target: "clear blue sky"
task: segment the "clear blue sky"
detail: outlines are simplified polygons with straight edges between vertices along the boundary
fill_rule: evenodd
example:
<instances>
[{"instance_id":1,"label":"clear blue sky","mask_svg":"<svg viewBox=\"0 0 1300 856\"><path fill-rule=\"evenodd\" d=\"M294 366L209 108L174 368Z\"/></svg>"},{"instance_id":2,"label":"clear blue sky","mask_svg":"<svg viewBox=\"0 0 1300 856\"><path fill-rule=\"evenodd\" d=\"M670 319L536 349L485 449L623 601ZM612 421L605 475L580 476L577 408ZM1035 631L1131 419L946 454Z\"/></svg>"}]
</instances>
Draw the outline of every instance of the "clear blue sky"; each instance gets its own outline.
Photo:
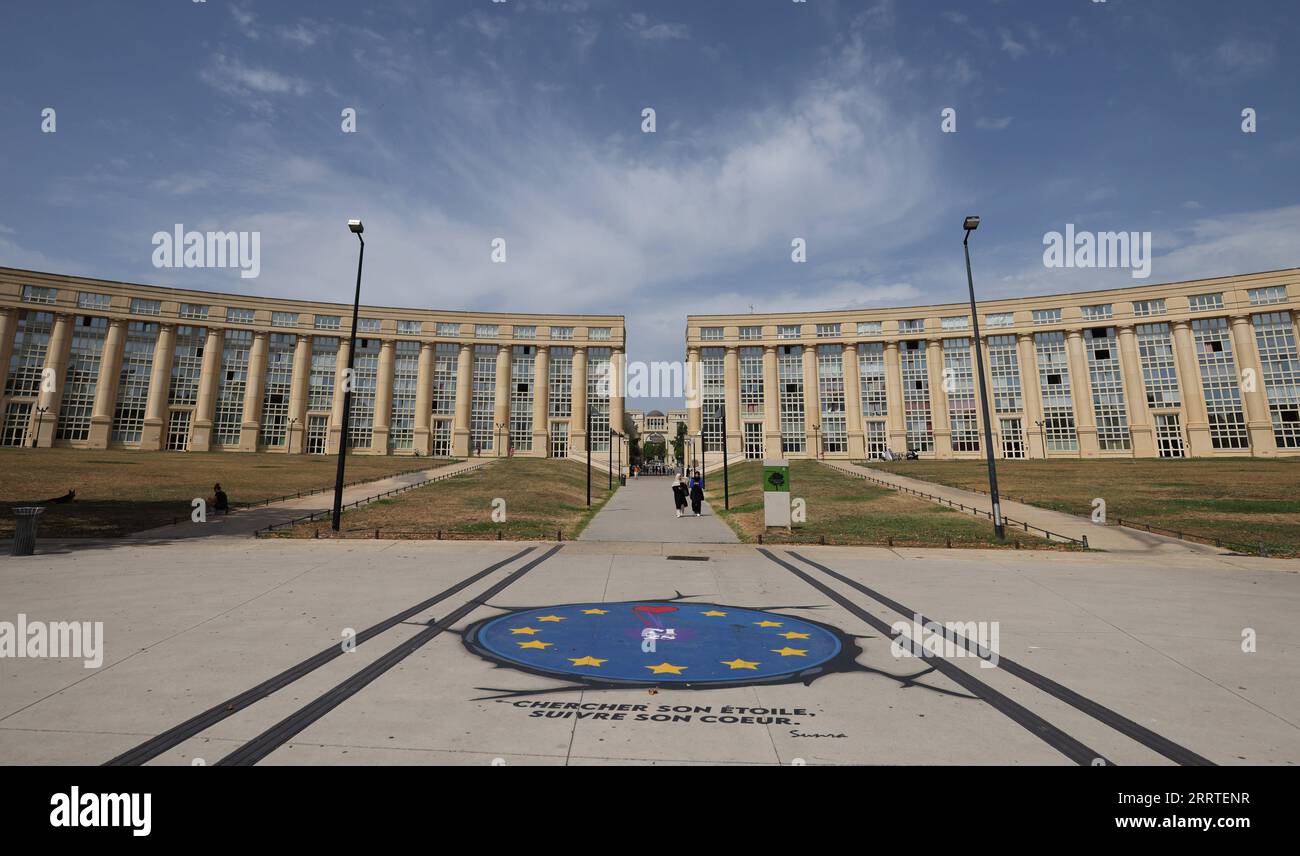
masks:
<instances>
[{"instance_id":1,"label":"clear blue sky","mask_svg":"<svg viewBox=\"0 0 1300 856\"><path fill-rule=\"evenodd\" d=\"M354 216L367 223L366 299L378 303L447 308L625 313L632 359L681 359L685 313L838 308L946 301L964 292L960 222L968 212L985 218L973 241L977 286L986 298L1132 284L1125 271L1048 270L1042 266L1043 233L1064 228L1152 231L1156 249L1150 283L1297 265L1300 245L1300 99L1294 55L1300 28L1295 2L1188 0L870 2L763 0L468 0L388 2L7 2L0 42L0 264L161 284L344 301L350 296L357 246L343 223ZM230 270L157 270L149 237L177 223L199 229L261 231L261 277L251 281ZM491 264L489 243L506 237L508 263ZM342 134L340 111L357 108L358 133ZM789 261L793 237L808 241L808 263ZM1242 108L1258 111L1258 133L1241 133ZM57 134L39 131L44 107L57 109ZM641 109L657 110L657 134L641 133ZM957 134L939 131L944 107L957 110Z\"/></svg>"}]
</instances>

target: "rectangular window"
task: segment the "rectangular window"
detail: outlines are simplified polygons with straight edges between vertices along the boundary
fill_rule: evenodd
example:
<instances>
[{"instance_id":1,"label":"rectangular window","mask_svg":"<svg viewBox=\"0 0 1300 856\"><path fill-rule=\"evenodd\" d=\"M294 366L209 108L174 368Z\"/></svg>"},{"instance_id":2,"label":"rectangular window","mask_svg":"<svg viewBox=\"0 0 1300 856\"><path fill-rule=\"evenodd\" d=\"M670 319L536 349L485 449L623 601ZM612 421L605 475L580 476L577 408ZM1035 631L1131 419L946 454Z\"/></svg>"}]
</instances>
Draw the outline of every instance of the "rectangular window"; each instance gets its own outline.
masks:
<instances>
[{"instance_id":1,"label":"rectangular window","mask_svg":"<svg viewBox=\"0 0 1300 856\"><path fill-rule=\"evenodd\" d=\"M207 331L205 327L178 326L176 330L170 377L168 399L170 405L196 405L202 370Z\"/></svg>"},{"instance_id":2,"label":"rectangular window","mask_svg":"<svg viewBox=\"0 0 1300 856\"><path fill-rule=\"evenodd\" d=\"M989 370L991 381L994 408L997 413L1015 413L1023 411L1023 397L1021 380L1018 363L1017 337L1004 335L988 337Z\"/></svg>"},{"instance_id":3,"label":"rectangular window","mask_svg":"<svg viewBox=\"0 0 1300 856\"><path fill-rule=\"evenodd\" d=\"M763 403L764 393L763 362L763 349L758 347L739 348L740 414L742 418L763 416L764 411Z\"/></svg>"},{"instance_id":4,"label":"rectangular window","mask_svg":"<svg viewBox=\"0 0 1300 856\"><path fill-rule=\"evenodd\" d=\"M980 452L979 427L975 395L975 385L970 340L965 338L944 339L942 343L944 381L947 392L952 451L957 452Z\"/></svg>"},{"instance_id":5,"label":"rectangular window","mask_svg":"<svg viewBox=\"0 0 1300 856\"><path fill-rule=\"evenodd\" d=\"M783 346L778 349L778 373L782 453L803 453L806 449L805 412L802 346Z\"/></svg>"},{"instance_id":6,"label":"rectangular window","mask_svg":"<svg viewBox=\"0 0 1300 856\"><path fill-rule=\"evenodd\" d=\"M340 339L336 337L322 336L313 336L308 395L308 411L327 411L332 408L337 369L337 359Z\"/></svg>"},{"instance_id":7,"label":"rectangular window","mask_svg":"<svg viewBox=\"0 0 1300 856\"><path fill-rule=\"evenodd\" d=\"M1207 293L1209 294L1194 295L1189 298L1189 311L1196 312L1218 310L1224 307L1222 293Z\"/></svg>"},{"instance_id":8,"label":"rectangular window","mask_svg":"<svg viewBox=\"0 0 1300 856\"><path fill-rule=\"evenodd\" d=\"M358 324L357 329L359 334L377 334L381 332L382 326L382 319L374 318L358 318Z\"/></svg>"},{"instance_id":9,"label":"rectangular window","mask_svg":"<svg viewBox=\"0 0 1300 856\"><path fill-rule=\"evenodd\" d=\"M65 374L62 401L59 411L56 435L58 439L80 441L88 439L99 372L108 326L107 318L97 317L77 316L72 331L71 351Z\"/></svg>"},{"instance_id":10,"label":"rectangular window","mask_svg":"<svg viewBox=\"0 0 1300 856\"><path fill-rule=\"evenodd\" d=\"M968 330L970 325L969 316L951 316L941 318L941 329L946 330Z\"/></svg>"},{"instance_id":11,"label":"rectangular window","mask_svg":"<svg viewBox=\"0 0 1300 856\"><path fill-rule=\"evenodd\" d=\"M888 411L884 343L876 343L863 343L858 345L858 354L860 397L862 415L870 417L885 417Z\"/></svg>"},{"instance_id":12,"label":"rectangular window","mask_svg":"<svg viewBox=\"0 0 1300 856\"><path fill-rule=\"evenodd\" d=\"M475 345L473 351L470 427L471 450L492 451L495 431L494 422L497 347L493 345Z\"/></svg>"},{"instance_id":13,"label":"rectangular window","mask_svg":"<svg viewBox=\"0 0 1300 856\"><path fill-rule=\"evenodd\" d=\"M588 329L588 339L594 341L609 341L611 338L611 328L607 327L593 327Z\"/></svg>"},{"instance_id":14,"label":"rectangular window","mask_svg":"<svg viewBox=\"0 0 1300 856\"><path fill-rule=\"evenodd\" d=\"M1249 445L1242 404L1238 370L1234 356L1232 339L1227 320L1221 318L1195 319L1192 324L1213 449L1246 449Z\"/></svg>"},{"instance_id":15,"label":"rectangular window","mask_svg":"<svg viewBox=\"0 0 1300 856\"><path fill-rule=\"evenodd\" d=\"M248 369L253 338L253 331L228 329L225 332L219 382L219 388L212 428L212 443L219 445L234 445L240 442L244 399L248 380Z\"/></svg>"},{"instance_id":16,"label":"rectangular window","mask_svg":"<svg viewBox=\"0 0 1300 856\"><path fill-rule=\"evenodd\" d=\"M396 329L398 334L409 335L419 335L422 331L422 322L417 320L398 320L396 323Z\"/></svg>"},{"instance_id":17,"label":"rectangular window","mask_svg":"<svg viewBox=\"0 0 1300 856\"><path fill-rule=\"evenodd\" d=\"M1162 297L1162 299L1155 299L1136 301L1132 303L1134 315L1138 317L1146 317L1156 315L1164 315L1167 311L1165 301Z\"/></svg>"},{"instance_id":18,"label":"rectangular window","mask_svg":"<svg viewBox=\"0 0 1300 856\"><path fill-rule=\"evenodd\" d=\"M572 415L573 348L556 347L551 349L548 370L549 389L548 394L549 408L548 417L568 417Z\"/></svg>"},{"instance_id":19,"label":"rectangular window","mask_svg":"<svg viewBox=\"0 0 1300 856\"><path fill-rule=\"evenodd\" d=\"M926 348L924 340L908 340L900 343L899 352L907 449L919 452L930 452L934 450L933 430L930 399L928 367Z\"/></svg>"},{"instance_id":20,"label":"rectangular window","mask_svg":"<svg viewBox=\"0 0 1300 856\"><path fill-rule=\"evenodd\" d=\"M314 319L314 329L319 330L341 330L341 320L340 316L322 315L316 315Z\"/></svg>"},{"instance_id":21,"label":"rectangular window","mask_svg":"<svg viewBox=\"0 0 1300 856\"><path fill-rule=\"evenodd\" d=\"M1118 344L1114 327L1098 327L1084 330L1084 340L1099 448L1103 451L1116 451L1129 450L1131 446Z\"/></svg>"},{"instance_id":22,"label":"rectangular window","mask_svg":"<svg viewBox=\"0 0 1300 856\"><path fill-rule=\"evenodd\" d=\"M268 336L268 343L259 441L264 446L278 448L286 446L288 432L288 417L293 371L293 364L297 341L296 335L276 333Z\"/></svg>"},{"instance_id":23,"label":"rectangular window","mask_svg":"<svg viewBox=\"0 0 1300 856\"><path fill-rule=\"evenodd\" d=\"M847 452L846 402L843 361L843 348L838 345L817 347L818 390L821 413L821 451L828 453Z\"/></svg>"},{"instance_id":24,"label":"rectangular window","mask_svg":"<svg viewBox=\"0 0 1300 856\"><path fill-rule=\"evenodd\" d=\"M589 348L587 368L588 376L588 389L587 404L591 422L591 451L605 451L609 450L611 366L611 348Z\"/></svg>"},{"instance_id":25,"label":"rectangular window","mask_svg":"<svg viewBox=\"0 0 1300 856\"><path fill-rule=\"evenodd\" d=\"M187 451L189 442L192 419L192 411L172 411L169 415L167 431L166 446L167 451Z\"/></svg>"},{"instance_id":26,"label":"rectangular window","mask_svg":"<svg viewBox=\"0 0 1300 856\"><path fill-rule=\"evenodd\" d=\"M572 340L574 335L574 328L570 326L552 326L550 329L550 338L553 340Z\"/></svg>"},{"instance_id":27,"label":"rectangular window","mask_svg":"<svg viewBox=\"0 0 1300 856\"><path fill-rule=\"evenodd\" d=\"M1005 313L991 313L986 316L986 326L990 328L997 328L1010 327L1014 325L1014 313L1007 312Z\"/></svg>"},{"instance_id":28,"label":"rectangular window","mask_svg":"<svg viewBox=\"0 0 1300 856\"><path fill-rule=\"evenodd\" d=\"M460 336L461 324L453 322L437 322L436 327L436 335L440 337L455 337Z\"/></svg>"},{"instance_id":29,"label":"rectangular window","mask_svg":"<svg viewBox=\"0 0 1300 856\"><path fill-rule=\"evenodd\" d=\"M180 306L179 314L182 319L195 320L207 320L209 311L209 306L183 303Z\"/></svg>"},{"instance_id":30,"label":"rectangular window","mask_svg":"<svg viewBox=\"0 0 1300 856\"><path fill-rule=\"evenodd\" d=\"M382 342L376 338L359 338L353 365L351 411L347 433L348 448L371 448L373 444L373 432L378 372Z\"/></svg>"},{"instance_id":31,"label":"rectangular window","mask_svg":"<svg viewBox=\"0 0 1300 856\"><path fill-rule=\"evenodd\" d=\"M536 338L536 326L515 325L512 329L513 339L532 340Z\"/></svg>"},{"instance_id":32,"label":"rectangular window","mask_svg":"<svg viewBox=\"0 0 1300 856\"><path fill-rule=\"evenodd\" d=\"M23 285L21 295L21 300L28 303L47 304L52 304L56 302L57 296L57 289L53 288Z\"/></svg>"},{"instance_id":33,"label":"rectangular window","mask_svg":"<svg viewBox=\"0 0 1300 856\"><path fill-rule=\"evenodd\" d=\"M700 332L700 339L706 341L721 341L723 338L723 327L703 327Z\"/></svg>"},{"instance_id":34,"label":"rectangular window","mask_svg":"<svg viewBox=\"0 0 1300 856\"><path fill-rule=\"evenodd\" d=\"M293 328L298 325L299 317L299 313L283 312L272 312L272 327Z\"/></svg>"},{"instance_id":35,"label":"rectangular window","mask_svg":"<svg viewBox=\"0 0 1300 856\"><path fill-rule=\"evenodd\" d=\"M459 344L440 342L435 345L433 375L432 414L450 416L454 414L457 387Z\"/></svg>"},{"instance_id":36,"label":"rectangular window","mask_svg":"<svg viewBox=\"0 0 1300 856\"><path fill-rule=\"evenodd\" d=\"M1082 316L1084 320L1091 321L1108 320L1113 317L1113 308L1112 304L1100 304L1096 305L1086 305L1082 307Z\"/></svg>"},{"instance_id":37,"label":"rectangular window","mask_svg":"<svg viewBox=\"0 0 1300 856\"><path fill-rule=\"evenodd\" d=\"M498 325L494 324L475 324L475 336L479 338L495 338L498 334Z\"/></svg>"},{"instance_id":38,"label":"rectangular window","mask_svg":"<svg viewBox=\"0 0 1300 856\"><path fill-rule=\"evenodd\" d=\"M798 339L800 335L800 325L781 325L777 329L777 339Z\"/></svg>"},{"instance_id":39,"label":"rectangular window","mask_svg":"<svg viewBox=\"0 0 1300 856\"><path fill-rule=\"evenodd\" d=\"M95 293L83 292L78 295L78 308L94 311L107 311L110 309L111 299L110 295Z\"/></svg>"},{"instance_id":40,"label":"rectangular window","mask_svg":"<svg viewBox=\"0 0 1300 856\"><path fill-rule=\"evenodd\" d=\"M883 331L883 322L879 321L862 321L857 323L856 330L858 336L875 336L882 335Z\"/></svg>"},{"instance_id":41,"label":"rectangular window","mask_svg":"<svg viewBox=\"0 0 1300 856\"><path fill-rule=\"evenodd\" d=\"M249 308L227 307L226 320L229 323L252 324L255 319L255 310Z\"/></svg>"},{"instance_id":42,"label":"rectangular window","mask_svg":"<svg viewBox=\"0 0 1300 856\"><path fill-rule=\"evenodd\" d=\"M509 425L511 446L517 451L532 451L532 446L534 383L536 351L533 346L513 346L511 367Z\"/></svg>"},{"instance_id":43,"label":"rectangular window","mask_svg":"<svg viewBox=\"0 0 1300 856\"><path fill-rule=\"evenodd\" d=\"M1272 312L1253 315L1252 319L1276 445L1280 448L1300 448L1300 360L1291 312Z\"/></svg>"},{"instance_id":44,"label":"rectangular window","mask_svg":"<svg viewBox=\"0 0 1300 856\"><path fill-rule=\"evenodd\" d=\"M395 342L394 354L392 392L390 406L388 445L390 450L414 448L414 429L418 380L418 370L421 342L405 340Z\"/></svg>"},{"instance_id":45,"label":"rectangular window","mask_svg":"<svg viewBox=\"0 0 1300 856\"><path fill-rule=\"evenodd\" d=\"M158 300L139 298L132 298L130 305L130 313L140 315L156 316L161 314L161 302Z\"/></svg>"},{"instance_id":46,"label":"rectangular window","mask_svg":"<svg viewBox=\"0 0 1300 856\"><path fill-rule=\"evenodd\" d=\"M1060 331L1034 334L1036 358L1043 411L1042 427L1047 451L1078 451L1078 444L1072 398L1071 380L1066 349L1065 334Z\"/></svg>"},{"instance_id":47,"label":"rectangular window","mask_svg":"<svg viewBox=\"0 0 1300 856\"><path fill-rule=\"evenodd\" d=\"M840 336L841 325L837 323L832 324L816 324L816 336L820 338L836 337Z\"/></svg>"},{"instance_id":48,"label":"rectangular window","mask_svg":"<svg viewBox=\"0 0 1300 856\"><path fill-rule=\"evenodd\" d=\"M112 426L112 441L127 443L139 443L142 435L155 347L159 333L159 325L154 322L130 321L124 345Z\"/></svg>"},{"instance_id":49,"label":"rectangular window","mask_svg":"<svg viewBox=\"0 0 1300 856\"><path fill-rule=\"evenodd\" d=\"M864 424L865 431L866 453L869 459L878 459L882 457L887 447L887 432L886 421L871 420Z\"/></svg>"},{"instance_id":50,"label":"rectangular window","mask_svg":"<svg viewBox=\"0 0 1300 856\"><path fill-rule=\"evenodd\" d=\"M925 323L924 319L905 319L898 322L899 332L923 332L925 328Z\"/></svg>"},{"instance_id":51,"label":"rectangular window","mask_svg":"<svg viewBox=\"0 0 1300 856\"><path fill-rule=\"evenodd\" d=\"M54 314L42 311L18 311L17 326L8 368L5 391L8 396L35 397L39 395L49 342L54 324Z\"/></svg>"},{"instance_id":52,"label":"rectangular window","mask_svg":"<svg viewBox=\"0 0 1300 856\"><path fill-rule=\"evenodd\" d=\"M739 335L741 340L758 340L762 338L762 326L743 326L739 328Z\"/></svg>"},{"instance_id":53,"label":"rectangular window","mask_svg":"<svg viewBox=\"0 0 1300 856\"><path fill-rule=\"evenodd\" d=\"M1062 320L1062 311L1059 307L1054 309L1032 310L1032 321L1035 325L1054 324L1059 324Z\"/></svg>"},{"instance_id":54,"label":"rectangular window","mask_svg":"<svg viewBox=\"0 0 1300 856\"><path fill-rule=\"evenodd\" d=\"M725 400L725 367L724 360L725 350L721 348L702 348L700 354L702 424L704 439L704 451L722 451L722 417L719 411Z\"/></svg>"},{"instance_id":55,"label":"rectangular window","mask_svg":"<svg viewBox=\"0 0 1300 856\"><path fill-rule=\"evenodd\" d=\"M1271 286L1259 288L1248 289L1248 298L1251 305L1265 305L1287 302L1287 292L1285 286Z\"/></svg>"},{"instance_id":56,"label":"rectangular window","mask_svg":"<svg viewBox=\"0 0 1300 856\"><path fill-rule=\"evenodd\" d=\"M1154 410L1180 407L1181 401L1174 347L1168 323L1138 325L1135 330L1147 404Z\"/></svg>"}]
</instances>

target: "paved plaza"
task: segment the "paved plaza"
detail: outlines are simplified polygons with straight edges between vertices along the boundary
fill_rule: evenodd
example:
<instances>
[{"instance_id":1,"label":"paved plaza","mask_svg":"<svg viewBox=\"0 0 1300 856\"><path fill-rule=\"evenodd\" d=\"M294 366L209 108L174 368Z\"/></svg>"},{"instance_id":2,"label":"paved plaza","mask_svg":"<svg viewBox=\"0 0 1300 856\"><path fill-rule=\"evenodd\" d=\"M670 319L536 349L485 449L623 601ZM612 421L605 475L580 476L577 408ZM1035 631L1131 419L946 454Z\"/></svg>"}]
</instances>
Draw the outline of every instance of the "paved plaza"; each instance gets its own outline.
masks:
<instances>
[{"instance_id":1,"label":"paved plaza","mask_svg":"<svg viewBox=\"0 0 1300 856\"><path fill-rule=\"evenodd\" d=\"M737 543L717 518L675 519L666 479L641 479L619 492L578 543L257 540L227 537L158 543L122 540L0 560L0 620L104 622L103 666L89 670L80 659L0 659L0 764L695 764L1295 764L1300 762L1300 649L1290 633L1300 600L1300 563L1208 553L1160 555L816 547L762 548ZM891 625L914 617L962 624L958 643L930 658L899 657L891 649ZM998 654L995 669L967 653L966 638ZM1244 632L1257 641L1254 653L1243 652Z\"/></svg>"}]
</instances>

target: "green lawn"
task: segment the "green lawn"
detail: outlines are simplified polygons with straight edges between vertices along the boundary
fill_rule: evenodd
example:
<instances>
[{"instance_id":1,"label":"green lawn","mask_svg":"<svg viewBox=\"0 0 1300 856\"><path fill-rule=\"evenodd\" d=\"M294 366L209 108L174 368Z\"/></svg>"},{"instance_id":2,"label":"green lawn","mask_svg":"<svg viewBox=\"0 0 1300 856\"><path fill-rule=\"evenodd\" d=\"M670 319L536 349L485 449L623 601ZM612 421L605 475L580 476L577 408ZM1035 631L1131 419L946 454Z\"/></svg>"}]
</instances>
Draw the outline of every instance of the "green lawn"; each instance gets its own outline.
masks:
<instances>
[{"instance_id":1,"label":"green lawn","mask_svg":"<svg viewBox=\"0 0 1300 856\"><path fill-rule=\"evenodd\" d=\"M41 537L117 537L189 517L191 500L196 497L211 498L213 484L220 482L235 506L291 494L333 488L337 458L332 456L236 453L152 452L58 448L32 449L2 448L0 458L0 537L12 537L14 518L8 509L20 505L37 504L75 489L75 500L65 504L47 504L38 526ZM378 479L397 473L443 465L445 460L389 456L348 455L346 471L347 482Z\"/></svg>"},{"instance_id":2,"label":"green lawn","mask_svg":"<svg viewBox=\"0 0 1300 856\"><path fill-rule=\"evenodd\" d=\"M1090 516L1095 498L1105 499L1108 522L1137 521L1256 549L1262 541L1269 555L1300 555L1300 459L1154 459L997 462L1000 491L1009 498L1068 513ZM986 465L981 461L924 461L866 462L867 466L941 484L984 491L988 488Z\"/></svg>"},{"instance_id":3,"label":"green lawn","mask_svg":"<svg viewBox=\"0 0 1300 856\"><path fill-rule=\"evenodd\" d=\"M1016 547L1042 549L1065 548L1036 537L1020 533L1011 535L1005 543L996 540L990 524L973 516L852 477L812 461L792 461L791 470L792 497L805 499L808 522L795 526L792 534L783 529L764 530L761 462L751 461L730 468L731 511L723 510L723 480L721 471L708 475L707 498L713 510L733 528L744 542L756 542L762 533L766 542L824 543L844 545L880 545L952 547Z\"/></svg>"},{"instance_id":4,"label":"green lawn","mask_svg":"<svg viewBox=\"0 0 1300 856\"><path fill-rule=\"evenodd\" d=\"M592 472L592 508L586 506L586 468L571 460L516 458L496 461L478 470L430 484L344 513L339 537L332 534L327 521L301 524L271 533L277 537L311 538L315 537L374 538L377 529L381 538L449 539L554 540L559 532L564 540L574 539L611 495L606 473ZM493 500L505 500L505 521L492 520Z\"/></svg>"}]
</instances>

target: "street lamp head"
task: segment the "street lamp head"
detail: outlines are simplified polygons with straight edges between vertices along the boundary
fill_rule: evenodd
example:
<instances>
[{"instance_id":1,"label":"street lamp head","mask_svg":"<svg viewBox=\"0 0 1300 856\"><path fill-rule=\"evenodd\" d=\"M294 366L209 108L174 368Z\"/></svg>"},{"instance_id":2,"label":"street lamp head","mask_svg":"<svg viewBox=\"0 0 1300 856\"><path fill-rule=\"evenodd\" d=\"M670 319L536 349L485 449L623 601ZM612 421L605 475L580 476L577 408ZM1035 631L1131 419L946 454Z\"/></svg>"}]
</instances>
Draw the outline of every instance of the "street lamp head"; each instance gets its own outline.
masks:
<instances>
[{"instance_id":1,"label":"street lamp head","mask_svg":"<svg viewBox=\"0 0 1300 856\"><path fill-rule=\"evenodd\" d=\"M963 228L967 231L973 231L977 229L980 223L980 216L972 216L965 217Z\"/></svg>"},{"instance_id":2,"label":"street lamp head","mask_svg":"<svg viewBox=\"0 0 1300 856\"><path fill-rule=\"evenodd\" d=\"M347 221L350 231L359 235L363 233L364 229L362 221L357 219Z\"/></svg>"}]
</instances>

